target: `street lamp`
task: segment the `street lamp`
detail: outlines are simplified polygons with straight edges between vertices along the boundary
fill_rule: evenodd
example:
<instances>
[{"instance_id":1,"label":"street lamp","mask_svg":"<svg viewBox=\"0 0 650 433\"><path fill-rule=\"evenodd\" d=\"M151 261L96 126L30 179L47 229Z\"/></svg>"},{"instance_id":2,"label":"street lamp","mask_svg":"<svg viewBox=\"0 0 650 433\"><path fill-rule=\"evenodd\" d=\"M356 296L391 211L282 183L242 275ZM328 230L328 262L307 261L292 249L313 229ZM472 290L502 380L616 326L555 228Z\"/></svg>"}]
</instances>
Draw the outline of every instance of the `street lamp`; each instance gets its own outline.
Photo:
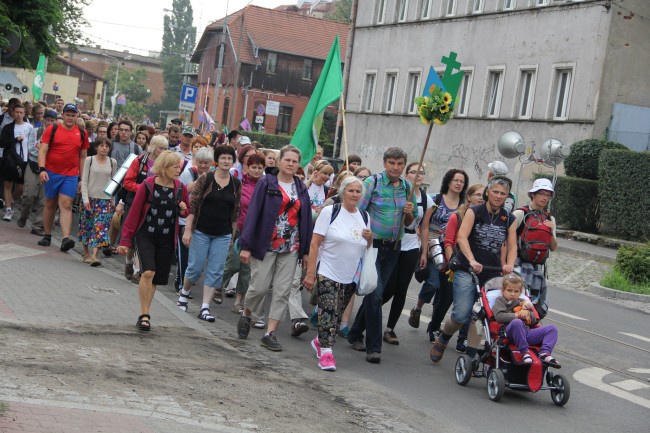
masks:
<instances>
[{"instance_id":1,"label":"street lamp","mask_svg":"<svg viewBox=\"0 0 650 433\"><path fill-rule=\"evenodd\" d=\"M115 116L114 115L115 108L117 97L117 91L119 74L120 60L113 56L103 53L100 55L110 58L116 62L116 74L114 86L114 93L111 99L112 106L111 107L111 117ZM132 57L129 55L123 58L125 60L130 60Z\"/></svg>"}]
</instances>

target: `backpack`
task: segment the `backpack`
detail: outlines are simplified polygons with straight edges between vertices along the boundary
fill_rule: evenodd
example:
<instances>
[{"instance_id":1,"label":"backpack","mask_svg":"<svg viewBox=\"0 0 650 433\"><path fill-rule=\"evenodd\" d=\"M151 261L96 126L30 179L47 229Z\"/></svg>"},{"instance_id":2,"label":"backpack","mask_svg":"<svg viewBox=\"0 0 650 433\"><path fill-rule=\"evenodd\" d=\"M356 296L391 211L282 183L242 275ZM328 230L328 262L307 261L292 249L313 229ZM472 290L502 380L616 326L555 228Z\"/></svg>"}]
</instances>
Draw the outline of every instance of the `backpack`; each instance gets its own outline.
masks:
<instances>
[{"instance_id":1,"label":"backpack","mask_svg":"<svg viewBox=\"0 0 650 433\"><path fill-rule=\"evenodd\" d=\"M516 209L524 212L522 223L517 230L518 255L522 262L537 264L544 264L549 255L551 242L553 237L553 233L551 228L544 224L544 222L551 219L551 213L533 210L528 206Z\"/></svg>"},{"instance_id":2,"label":"backpack","mask_svg":"<svg viewBox=\"0 0 650 433\"><path fill-rule=\"evenodd\" d=\"M47 144L52 145L54 137L55 134L58 128L58 123L54 123L52 127L52 129L49 142ZM85 130L79 128L82 148L83 148L84 143L85 139Z\"/></svg>"},{"instance_id":3,"label":"backpack","mask_svg":"<svg viewBox=\"0 0 650 433\"><path fill-rule=\"evenodd\" d=\"M333 204L332 214L331 216L330 225L333 223L339 214L341 209L341 202ZM368 213L364 211L365 212L361 212L362 217L366 226L368 225L369 221L369 217Z\"/></svg>"}]
</instances>

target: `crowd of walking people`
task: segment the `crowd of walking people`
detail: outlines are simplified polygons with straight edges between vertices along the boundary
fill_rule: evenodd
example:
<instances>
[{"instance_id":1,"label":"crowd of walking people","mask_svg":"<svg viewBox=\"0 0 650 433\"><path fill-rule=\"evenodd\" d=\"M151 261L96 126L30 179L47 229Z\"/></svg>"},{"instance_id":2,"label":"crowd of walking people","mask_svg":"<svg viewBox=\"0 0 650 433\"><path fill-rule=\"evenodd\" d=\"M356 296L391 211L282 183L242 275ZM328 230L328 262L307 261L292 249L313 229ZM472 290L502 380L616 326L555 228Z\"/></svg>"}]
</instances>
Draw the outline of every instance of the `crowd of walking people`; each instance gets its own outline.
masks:
<instances>
[{"instance_id":1,"label":"crowd of walking people","mask_svg":"<svg viewBox=\"0 0 650 433\"><path fill-rule=\"evenodd\" d=\"M5 223L15 219L21 229L30 221L31 233L40 237L38 245L49 248L56 217L62 236L60 251L68 251L80 241L85 265L99 267L103 256L124 255L124 277L139 286L140 310L136 326L144 332L152 328L151 304L157 287L167 285L172 267L177 264L173 285L178 294L177 307L189 313L196 284L202 281L201 308L193 312L202 321L215 322L214 305L221 305L226 297L234 298L231 311L239 316L237 332L240 339L248 339L251 327L266 328L260 344L271 351L283 350L276 331L289 312L292 338L310 331L309 320L317 330L310 342L322 370L336 370L333 348L338 336L346 339L354 350L365 352L368 363L381 363L382 343L399 345L396 327L406 303L408 289L413 277L423 284L407 322L413 329L420 326L422 306L432 302L434 313L427 328L432 362L439 363L454 333L461 331L455 349L474 357L481 346L471 315L476 298L474 275L482 285L493 277L520 275L521 284L533 291L535 308L543 318L547 301L544 260L556 247L555 220L546 209L554 194L552 182L539 178L529 192L530 204L516 209L506 165L498 160L490 164L486 184L469 184L468 174L454 167L445 173L438 191L425 191L426 165L407 161L407 152L396 146L383 151L383 169L374 173L354 154L339 171L324 159L320 147L303 172L300 150L289 144L278 151L264 148L236 130L206 139L177 119L163 131L145 123L136 128L128 118L112 122L83 120L76 105L57 100L55 106L24 104L13 98L0 119L1 171ZM365 295L354 315L355 295L369 266L377 277L374 289ZM528 241L529 222L534 219L550 236L545 249ZM309 315L304 311L302 289L311 292ZM78 203L78 237L73 237L74 205ZM520 341L527 334L520 320L514 324ZM390 301L390 311L385 321L381 307ZM551 345L545 345L545 359L552 360ZM376 250L376 259L367 260L369 249ZM119 185L113 191L108 188L112 181Z\"/></svg>"}]
</instances>

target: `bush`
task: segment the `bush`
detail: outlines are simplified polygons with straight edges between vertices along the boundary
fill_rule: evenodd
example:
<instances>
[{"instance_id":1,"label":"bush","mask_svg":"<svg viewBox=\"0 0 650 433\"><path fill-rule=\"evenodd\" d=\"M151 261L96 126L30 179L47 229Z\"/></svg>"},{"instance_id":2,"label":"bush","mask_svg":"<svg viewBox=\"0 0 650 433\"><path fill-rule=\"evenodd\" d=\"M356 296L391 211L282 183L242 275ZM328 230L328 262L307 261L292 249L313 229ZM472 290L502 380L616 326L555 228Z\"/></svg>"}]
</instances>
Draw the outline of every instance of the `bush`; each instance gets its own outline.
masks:
<instances>
[{"instance_id":1,"label":"bush","mask_svg":"<svg viewBox=\"0 0 650 433\"><path fill-rule=\"evenodd\" d=\"M552 207L551 212L556 218L558 225L568 229L592 233L598 232L599 220L598 182L592 180L569 177L558 177L555 187L555 191L556 195L551 204ZM545 177L552 181L552 176L547 174L540 174L535 177Z\"/></svg>"},{"instance_id":2,"label":"bush","mask_svg":"<svg viewBox=\"0 0 650 433\"><path fill-rule=\"evenodd\" d=\"M570 147L571 153L564 161L564 165L567 176L586 179L598 180L598 163L601 152L606 149L627 149L624 145L616 142L597 139L587 139L575 143Z\"/></svg>"},{"instance_id":3,"label":"bush","mask_svg":"<svg viewBox=\"0 0 650 433\"><path fill-rule=\"evenodd\" d=\"M615 267L629 281L636 284L650 284L650 244L633 247L622 247L618 250Z\"/></svg>"},{"instance_id":4,"label":"bush","mask_svg":"<svg viewBox=\"0 0 650 433\"><path fill-rule=\"evenodd\" d=\"M647 190L647 181L650 170L650 152L637 152L626 150L604 150L600 157L599 172L600 176L599 185L599 194L601 205L601 221L606 229L626 239L640 240L644 241L650 239L650 220L648 212L650 208L650 196Z\"/></svg>"},{"instance_id":5,"label":"bush","mask_svg":"<svg viewBox=\"0 0 650 433\"><path fill-rule=\"evenodd\" d=\"M260 142L264 148L279 149L286 145L290 144L292 136L286 135L277 135L258 132L250 131L242 131L242 134L248 136L251 140ZM333 145L330 143L322 143L320 144L323 149L324 156L332 156L333 152Z\"/></svg>"},{"instance_id":6,"label":"bush","mask_svg":"<svg viewBox=\"0 0 650 433\"><path fill-rule=\"evenodd\" d=\"M636 284L629 281L618 269L614 268L608 273L604 275L600 282L602 286L618 290L635 293L650 295L650 285L646 284Z\"/></svg>"}]
</instances>

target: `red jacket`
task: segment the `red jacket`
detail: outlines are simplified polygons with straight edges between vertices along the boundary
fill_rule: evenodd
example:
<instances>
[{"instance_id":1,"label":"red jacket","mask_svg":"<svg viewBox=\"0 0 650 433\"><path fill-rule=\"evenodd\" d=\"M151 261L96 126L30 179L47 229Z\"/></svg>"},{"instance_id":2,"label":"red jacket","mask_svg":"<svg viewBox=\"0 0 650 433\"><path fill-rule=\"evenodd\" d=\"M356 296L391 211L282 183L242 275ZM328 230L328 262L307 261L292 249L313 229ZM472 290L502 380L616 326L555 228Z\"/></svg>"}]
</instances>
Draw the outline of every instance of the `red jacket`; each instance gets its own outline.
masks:
<instances>
[{"instance_id":1,"label":"red jacket","mask_svg":"<svg viewBox=\"0 0 650 433\"><path fill-rule=\"evenodd\" d=\"M135 193L138 189L139 184L138 182L138 178L142 159L146 156L148 157L148 152L147 154L139 155L131 164L124 178L123 182L123 186L127 191ZM147 173L149 168L146 162L143 167L143 176L140 178L147 178Z\"/></svg>"},{"instance_id":2,"label":"red jacket","mask_svg":"<svg viewBox=\"0 0 650 433\"><path fill-rule=\"evenodd\" d=\"M144 223L147 214L150 206L152 194L147 194L147 185L152 192L154 188L154 180L159 176L153 176L146 179L142 184L138 185L137 191L122 230L122 234L120 244L122 246L132 247L134 238ZM180 211L180 216L184 218L188 216L190 212L188 193L187 188L183 187L182 194L182 200L188 208L184 211ZM177 246L178 232L179 228L178 215L175 221L175 228L174 245ZM174 197L176 197L177 191L181 184L180 180L174 180Z\"/></svg>"}]
</instances>

